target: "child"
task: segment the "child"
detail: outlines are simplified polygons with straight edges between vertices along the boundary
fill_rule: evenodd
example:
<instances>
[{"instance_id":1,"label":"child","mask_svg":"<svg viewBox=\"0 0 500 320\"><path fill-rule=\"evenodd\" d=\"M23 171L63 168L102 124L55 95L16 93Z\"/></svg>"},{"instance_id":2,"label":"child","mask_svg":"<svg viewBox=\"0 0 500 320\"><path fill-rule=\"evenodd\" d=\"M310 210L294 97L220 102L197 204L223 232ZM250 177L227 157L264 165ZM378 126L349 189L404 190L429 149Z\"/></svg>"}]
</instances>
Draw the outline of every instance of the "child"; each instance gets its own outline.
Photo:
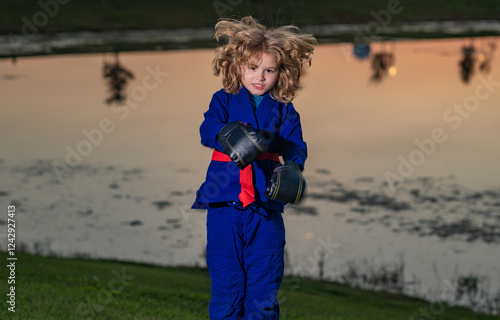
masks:
<instances>
[{"instance_id":1,"label":"child","mask_svg":"<svg viewBox=\"0 0 500 320\"><path fill-rule=\"evenodd\" d=\"M228 42L218 48L213 63L214 75L222 75L224 89L215 93L200 129L202 144L214 150L205 181L198 191L192 209L207 209L207 263L212 281L210 310L210 319L279 319L279 308L277 294L283 277L285 236L282 214L285 202L298 203L306 186L301 174L307 155L306 144L303 140L300 119L291 102L300 86L299 81L302 67L310 63L316 41L312 35L294 33L297 27L285 26L270 30L254 21L250 16L240 20L222 20L215 25L215 39L226 37ZM285 165L280 164L280 155Z\"/></svg>"}]
</instances>

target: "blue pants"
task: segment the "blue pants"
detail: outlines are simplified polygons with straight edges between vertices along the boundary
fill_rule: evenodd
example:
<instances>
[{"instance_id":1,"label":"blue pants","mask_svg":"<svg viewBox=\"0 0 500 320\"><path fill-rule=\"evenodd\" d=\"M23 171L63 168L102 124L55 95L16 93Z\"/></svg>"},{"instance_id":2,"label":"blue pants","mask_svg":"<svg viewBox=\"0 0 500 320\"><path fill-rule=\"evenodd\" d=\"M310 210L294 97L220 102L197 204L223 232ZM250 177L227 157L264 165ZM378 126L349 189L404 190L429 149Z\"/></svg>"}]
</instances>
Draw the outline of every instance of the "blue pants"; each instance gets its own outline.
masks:
<instances>
[{"instance_id":1,"label":"blue pants","mask_svg":"<svg viewBox=\"0 0 500 320\"><path fill-rule=\"evenodd\" d=\"M212 282L211 286L210 319L237 319L252 320L279 319L279 307L277 296L283 276L284 265L285 232L282 213L273 211L259 212L252 206L246 208L230 207L209 208L207 214L207 262Z\"/></svg>"}]
</instances>

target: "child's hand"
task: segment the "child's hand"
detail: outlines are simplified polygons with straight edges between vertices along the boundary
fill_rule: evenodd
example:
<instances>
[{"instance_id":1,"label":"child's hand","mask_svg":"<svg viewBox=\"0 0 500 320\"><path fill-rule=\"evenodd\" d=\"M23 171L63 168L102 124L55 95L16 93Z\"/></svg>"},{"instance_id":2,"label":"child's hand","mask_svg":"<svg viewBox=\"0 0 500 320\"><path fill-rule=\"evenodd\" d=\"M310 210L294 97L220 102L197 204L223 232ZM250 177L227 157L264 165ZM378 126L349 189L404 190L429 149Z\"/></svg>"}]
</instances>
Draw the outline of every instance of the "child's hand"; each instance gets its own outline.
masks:
<instances>
[{"instance_id":1,"label":"child's hand","mask_svg":"<svg viewBox=\"0 0 500 320\"><path fill-rule=\"evenodd\" d=\"M266 151L269 141L264 133L255 129L251 125L246 125L239 121L235 121L228 124L223 127L218 134L218 140L221 144L223 148L222 152L228 155L231 159L240 169L244 169L249 164Z\"/></svg>"},{"instance_id":2,"label":"child's hand","mask_svg":"<svg viewBox=\"0 0 500 320\"><path fill-rule=\"evenodd\" d=\"M274 169L270 184L267 188L265 193L266 197L270 199L282 201L286 203L291 203L295 205L299 203L303 197L304 193L305 193L306 183L302 175L299 165L293 161L285 160L285 164L279 166Z\"/></svg>"}]
</instances>

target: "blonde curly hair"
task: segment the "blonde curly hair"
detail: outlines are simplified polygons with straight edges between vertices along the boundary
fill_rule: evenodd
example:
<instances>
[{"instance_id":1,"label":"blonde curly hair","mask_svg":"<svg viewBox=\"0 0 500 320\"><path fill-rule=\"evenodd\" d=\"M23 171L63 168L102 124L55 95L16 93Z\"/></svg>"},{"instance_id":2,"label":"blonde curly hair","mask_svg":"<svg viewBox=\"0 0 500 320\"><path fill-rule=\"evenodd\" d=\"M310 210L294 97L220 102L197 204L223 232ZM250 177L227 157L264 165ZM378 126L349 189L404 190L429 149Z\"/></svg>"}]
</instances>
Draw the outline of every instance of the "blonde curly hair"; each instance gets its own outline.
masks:
<instances>
[{"instance_id":1,"label":"blonde curly hair","mask_svg":"<svg viewBox=\"0 0 500 320\"><path fill-rule=\"evenodd\" d=\"M248 16L240 20L226 19L219 21L215 27L215 39L219 41L227 37L227 42L216 49L216 54L212 64L215 76L223 75L223 86L226 92L236 94L241 88L242 84L243 66L252 66L252 59L259 58L265 52L273 56L277 63L279 75L276 84L271 90L270 94L273 99L285 103L291 102L296 94L297 90L301 89L300 79L302 67L311 65L312 54L317 41L312 35L297 33L298 28L290 25L269 29L255 21L252 17Z\"/></svg>"}]
</instances>

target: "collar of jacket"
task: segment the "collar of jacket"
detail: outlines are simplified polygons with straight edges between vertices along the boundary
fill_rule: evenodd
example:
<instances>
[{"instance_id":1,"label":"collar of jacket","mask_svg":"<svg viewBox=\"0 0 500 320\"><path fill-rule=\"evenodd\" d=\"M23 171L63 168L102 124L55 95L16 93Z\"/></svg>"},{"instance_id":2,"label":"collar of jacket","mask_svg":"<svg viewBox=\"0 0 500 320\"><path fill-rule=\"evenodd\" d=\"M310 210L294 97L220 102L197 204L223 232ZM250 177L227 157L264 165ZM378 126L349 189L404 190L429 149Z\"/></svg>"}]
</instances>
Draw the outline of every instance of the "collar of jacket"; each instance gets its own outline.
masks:
<instances>
[{"instance_id":1,"label":"collar of jacket","mask_svg":"<svg viewBox=\"0 0 500 320\"><path fill-rule=\"evenodd\" d=\"M265 94L257 110L254 110L251 104L249 94L246 88L243 85L240 90L235 96L238 105L238 109L241 115L241 119L245 119L244 123L245 122L252 125L255 129L260 129L260 125L264 123L265 121L270 115L274 107L279 105L281 103L275 100L270 96L269 92Z\"/></svg>"}]
</instances>

